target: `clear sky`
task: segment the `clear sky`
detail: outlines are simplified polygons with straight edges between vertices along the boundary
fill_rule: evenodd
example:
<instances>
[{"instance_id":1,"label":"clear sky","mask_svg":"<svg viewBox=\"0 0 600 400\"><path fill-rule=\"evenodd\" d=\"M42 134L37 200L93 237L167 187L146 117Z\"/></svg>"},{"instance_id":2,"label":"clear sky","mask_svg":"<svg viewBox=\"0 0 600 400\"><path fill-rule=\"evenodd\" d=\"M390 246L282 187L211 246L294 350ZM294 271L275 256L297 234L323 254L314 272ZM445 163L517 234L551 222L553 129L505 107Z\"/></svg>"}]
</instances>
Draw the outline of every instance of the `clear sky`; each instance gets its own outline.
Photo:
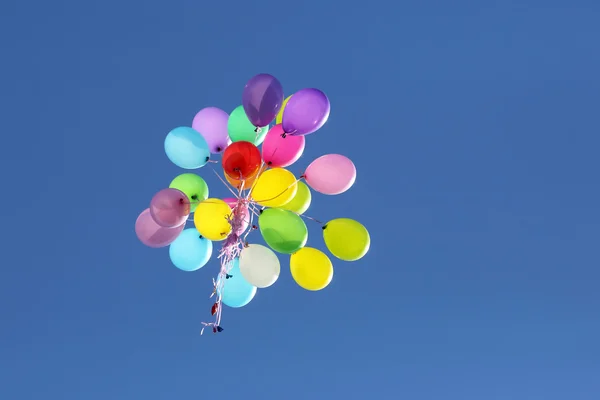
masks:
<instances>
[{"instance_id":1,"label":"clear sky","mask_svg":"<svg viewBox=\"0 0 600 400\"><path fill-rule=\"evenodd\" d=\"M8 400L250 399L573 400L600 398L600 261L599 116L600 102L600 3L595 0L553 1L317 1L147 1L3 0L0 5L0 84L3 242L0 281L0 398ZM369 256L354 264L334 260L335 276L329 288L316 294L302 290L290 278L288 259L282 256L282 274L275 286L261 291L246 308L224 310L223 334L199 336L202 321L209 317L211 281L219 265L214 261L195 273L182 273L170 264L167 249L147 249L134 237L134 221L153 195L181 171L167 160L163 148L164 135L175 126L190 125L196 111L212 105L230 111L240 104L243 85L250 77L263 71L279 77L287 94L305 87L318 87L329 95L333 110L326 126L308 138L304 156L291 170L298 175L314 158L330 152L349 156L359 169L355 187L341 196L315 195L309 215L325 220L346 216L363 222L373 235ZM228 196L208 168L200 170L215 195ZM324 249L319 225L310 225L309 245Z\"/></svg>"}]
</instances>

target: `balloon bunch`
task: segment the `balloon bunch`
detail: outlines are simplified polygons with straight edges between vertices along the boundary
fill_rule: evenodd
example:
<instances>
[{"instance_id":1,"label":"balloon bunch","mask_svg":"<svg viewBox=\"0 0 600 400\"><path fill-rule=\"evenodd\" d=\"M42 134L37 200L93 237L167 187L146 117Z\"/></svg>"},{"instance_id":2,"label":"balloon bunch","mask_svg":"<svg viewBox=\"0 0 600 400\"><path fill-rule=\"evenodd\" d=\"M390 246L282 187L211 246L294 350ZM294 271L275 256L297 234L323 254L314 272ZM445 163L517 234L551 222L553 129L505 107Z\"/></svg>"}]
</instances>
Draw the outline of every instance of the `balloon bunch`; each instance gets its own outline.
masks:
<instances>
[{"instance_id":1,"label":"balloon bunch","mask_svg":"<svg viewBox=\"0 0 600 400\"><path fill-rule=\"evenodd\" d=\"M224 177L212 169L232 194L230 198L209 198L209 189L204 179L194 173L185 173L176 177L169 186L155 194L148 207L136 218L135 231L140 241L150 247L169 247L169 256L175 266L184 271L195 271L207 264L213 254L213 242L223 242L218 254L221 269L213 283L212 297L216 299L211 309L215 321L202 324L215 332L222 332L221 322L222 304L236 308L245 306L253 299L258 288L267 288L276 282L280 273L280 260L274 252L289 255L291 275L298 285L307 290L316 291L325 288L333 278L333 267L330 258L324 252L307 246L308 230L302 216L322 224L325 245L330 253L341 260L354 261L363 257L370 248L370 237L366 227L351 219L340 218L324 223L304 215L311 203L311 189L327 195L341 194L352 186L356 178L356 168L351 160L340 154L328 154L315 159L298 179L287 168L300 158L305 148L305 136L318 130L327 122L330 112L330 101L319 89L303 89L284 99L283 88L276 78L268 74L259 74L250 79L243 90L242 104L229 115L219 108L209 107L200 110L193 119L191 127L178 127L169 132L164 143L166 155L178 167L189 170L198 169L213 161L211 155L222 153L221 162ZM247 242L252 231L259 231L268 247ZM184 228L191 219L194 224L193 228Z\"/></svg>"}]
</instances>

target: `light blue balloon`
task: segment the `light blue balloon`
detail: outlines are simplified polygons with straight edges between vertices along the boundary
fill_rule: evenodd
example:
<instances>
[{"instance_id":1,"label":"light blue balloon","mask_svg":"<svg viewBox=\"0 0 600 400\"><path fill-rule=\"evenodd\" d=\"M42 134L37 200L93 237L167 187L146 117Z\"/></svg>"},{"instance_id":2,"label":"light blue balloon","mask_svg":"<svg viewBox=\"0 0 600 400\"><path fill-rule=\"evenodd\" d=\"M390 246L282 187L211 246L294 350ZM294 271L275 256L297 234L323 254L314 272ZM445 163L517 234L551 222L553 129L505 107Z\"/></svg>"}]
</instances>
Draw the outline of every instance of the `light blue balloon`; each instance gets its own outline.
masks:
<instances>
[{"instance_id":1,"label":"light blue balloon","mask_svg":"<svg viewBox=\"0 0 600 400\"><path fill-rule=\"evenodd\" d=\"M172 262L178 269L185 271L195 271L206 265L212 255L213 247L212 241L202 237L195 228L188 228L183 231L169 247L169 255Z\"/></svg>"},{"instance_id":2,"label":"light blue balloon","mask_svg":"<svg viewBox=\"0 0 600 400\"><path fill-rule=\"evenodd\" d=\"M210 158L210 153L208 145L206 141L199 132L190 127L178 127L169 132L165 140L164 145L167 156L174 164L181 168L188 169L196 169L204 166Z\"/></svg>"},{"instance_id":3,"label":"light blue balloon","mask_svg":"<svg viewBox=\"0 0 600 400\"><path fill-rule=\"evenodd\" d=\"M239 258L236 258L233 262L233 266L229 272L230 278L225 280L222 292L222 303L233 308L239 308L248 304L255 296L257 288L246 281L242 275L239 266Z\"/></svg>"}]
</instances>

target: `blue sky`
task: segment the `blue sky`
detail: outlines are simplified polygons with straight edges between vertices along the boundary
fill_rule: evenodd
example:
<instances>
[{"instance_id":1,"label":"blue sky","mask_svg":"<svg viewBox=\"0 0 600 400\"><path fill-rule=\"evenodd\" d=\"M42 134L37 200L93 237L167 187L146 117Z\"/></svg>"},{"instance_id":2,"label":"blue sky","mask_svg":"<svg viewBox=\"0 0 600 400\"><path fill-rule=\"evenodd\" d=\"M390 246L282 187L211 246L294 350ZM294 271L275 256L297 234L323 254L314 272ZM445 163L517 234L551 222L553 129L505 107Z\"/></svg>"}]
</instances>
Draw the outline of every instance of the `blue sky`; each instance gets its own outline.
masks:
<instances>
[{"instance_id":1,"label":"blue sky","mask_svg":"<svg viewBox=\"0 0 600 400\"><path fill-rule=\"evenodd\" d=\"M0 397L7 399L191 399L318 399L505 400L597 399L600 395L599 244L600 214L598 112L600 105L600 4L595 1L486 1L332 2L234 1L230 2L105 0L101 2L5 0L0 6L0 104L2 112L3 256L0 278ZM305 87L318 87L329 95L333 107L328 124L308 139L304 156L291 170L298 175L316 156L341 152L355 162L359 176L353 189L337 197L315 195L309 215L325 220L340 217L356 218L369 228L373 241L369 255L357 263L334 262L335 277L326 291L306 293L293 282L285 256L280 280L240 310L225 309L222 335L198 335L210 309L209 293L217 265L214 261L195 273L184 273L170 265L167 249L146 249L135 237L132 224L154 194L180 172L163 154L163 138L173 127L190 124L196 111L210 105L230 111L240 104L244 82L260 71L278 76L287 94ZM200 170L215 195L228 195L207 168ZM311 225L309 245L324 248L319 228Z\"/></svg>"}]
</instances>

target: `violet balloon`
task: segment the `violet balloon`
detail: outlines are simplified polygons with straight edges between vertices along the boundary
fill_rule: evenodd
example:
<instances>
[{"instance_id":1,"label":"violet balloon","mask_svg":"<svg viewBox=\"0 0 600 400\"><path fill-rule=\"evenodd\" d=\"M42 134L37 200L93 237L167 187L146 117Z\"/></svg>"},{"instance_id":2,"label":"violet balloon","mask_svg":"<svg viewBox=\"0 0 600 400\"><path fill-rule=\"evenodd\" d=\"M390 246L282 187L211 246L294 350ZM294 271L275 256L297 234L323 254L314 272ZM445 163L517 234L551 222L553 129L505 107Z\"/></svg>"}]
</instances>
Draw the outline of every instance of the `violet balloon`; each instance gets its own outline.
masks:
<instances>
[{"instance_id":1,"label":"violet balloon","mask_svg":"<svg viewBox=\"0 0 600 400\"><path fill-rule=\"evenodd\" d=\"M249 80L244 88L242 96L242 104L245 112L250 122L257 127L263 127L268 125L274 120L282 106L284 98L283 88L280 82L273 76L269 74L258 74Z\"/></svg>"},{"instance_id":2,"label":"violet balloon","mask_svg":"<svg viewBox=\"0 0 600 400\"><path fill-rule=\"evenodd\" d=\"M207 142L210 152L214 154L221 153L228 145L229 138L227 124L228 124L229 114L222 110L216 107L206 107L199 111L195 116L192 123L192 128L199 132Z\"/></svg>"},{"instance_id":3,"label":"violet balloon","mask_svg":"<svg viewBox=\"0 0 600 400\"><path fill-rule=\"evenodd\" d=\"M303 153L305 146L305 136L297 136L285 135L281 123L272 127L267 134L262 145L262 156L265 163L271 167L286 167L297 161Z\"/></svg>"},{"instance_id":4,"label":"violet balloon","mask_svg":"<svg viewBox=\"0 0 600 400\"><path fill-rule=\"evenodd\" d=\"M179 226L185 223L191 211L191 205L189 199L185 193L177 189L172 188L168 188L162 190L155 194L150 203L149 209L152 217L156 223L160 226L169 228Z\"/></svg>"},{"instance_id":5,"label":"violet balloon","mask_svg":"<svg viewBox=\"0 0 600 400\"><path fill-rule=\"evenodd\" d=\"M318 192L329 195L335 195L340 194L348 190L354 183L356 179L356 168L352 161L343 155L335 154L330 154L319 157L315 160L307 167L306 171L303 175L308 185L313 189Z\"/></svg>"},{"instance_id":6,"label":"violet balloon","mask_svg":"<svg viewBox=\"0 0 600 400\"><path fill-rule=\"evenodd\" d=\"M282 122L283 128L287 135L296 136L306 135L314 132L321 128L328 120L330 112L330 103L325 93L317 89L310 88L308 89L303 89L293 94L287 103L283 113Z\"/></svg>"},{"instance_id":7,"label":"violet balloon","mask_svg":"<svg viewBox=\"0 0 600 400\"><path fill-rule=\"evenodd\" d=\"M184 230L185 224L175 227L170 228L162 227L155 222L150 212L150 209L145 209L138 217L135 224L135 231L138 238L144 245L155 248L165 247L172 243L181 233Z\"/></svg>"}]
</instances>

